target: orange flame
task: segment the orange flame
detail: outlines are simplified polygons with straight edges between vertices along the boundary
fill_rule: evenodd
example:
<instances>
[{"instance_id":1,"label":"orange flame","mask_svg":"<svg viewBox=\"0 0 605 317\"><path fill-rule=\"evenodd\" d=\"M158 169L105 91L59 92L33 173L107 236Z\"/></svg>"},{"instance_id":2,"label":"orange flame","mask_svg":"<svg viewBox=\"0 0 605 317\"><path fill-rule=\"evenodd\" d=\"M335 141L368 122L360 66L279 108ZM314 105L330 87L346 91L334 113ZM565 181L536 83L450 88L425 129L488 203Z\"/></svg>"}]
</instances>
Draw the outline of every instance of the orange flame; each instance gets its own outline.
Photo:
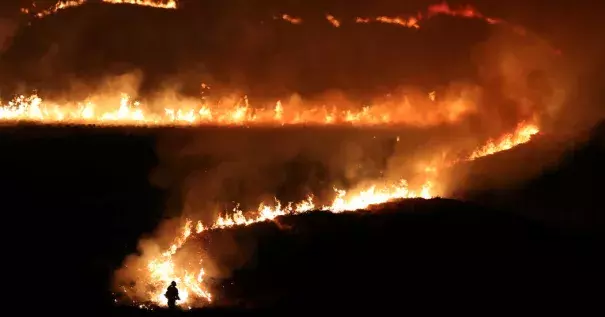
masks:
<instances>
[{"instance_id":1,"label":"orange flame","mask_svg":"<svg viewBox=\"0 0 605 317\"><path fill-rule=\"evenodd\" d=\"M211 105L208 101L196 100L180 107L166 107L160 112L149 111L140 101L133 101L128 94L122 94L119 103L114 107L107 108L108 102L102 102L102 107L91 99L69 104L59 104L45 101L37 95L25 96L18 96L5 104L0 103L0 122L17 122L21 121L48 124L92 124L102 126L130 125L141 126L180 126L203 125L326 125L349 124L362 126L383 125L400 125L429 126L437 124L454 122L473 112L475 108L471 101L463 100L445 100L436 108L422 107L423 103L434 102L434 93L430 93L426 101L418 100L418 107L412 107L407 99L400 102L387 101L370 106L365 106L360 109L340 109L336 107L329 108L323 105L318 107L302 107L284 105L279 100L270 107L258 108L251 107L247 99L231 100L234 106L223 106L222 100Z\"/></svg>"},{"instance_id":2,"label":"orange flame","mask_svg":"<svg viewBox=\"0 0 605 317\"><path fill-rule=\"evenodd\" d=\"M442 3L431 5L427 8L426 13L419 12L415 15L406 17L396 16L391 17L387 16L379 16L374 18L364 17L358 17L355 22L365 24L373 21L381 23L391 24L411 28L420 28L419 22L440 15L445 15L466 18L470 18L481 19L490 24L494 24L503 22L499 19L484 16L481 12L477 11L474 7L467 5L462 6L456 9L452 9L446 2L442 2Z\"/></svg>"},{"instance_id":3,"label":"orange flame","mask_svg":"<svg viewBox=\"0 0 605 317\"><path fill-rule=\"evenodd\" d=\"M508 150L518 145L529 142L532 137L540 131L537 125L521 123L514 132L501 137L498 141L491 140L484 146L476 150L467 159L472 160L499 152Z\"/></svg>"},{"instance_id":4,"label":"orange flame","mask_svg":"<svg viewBox=\"0 0 605 317\"><path fill-rule=\"evenodd\" d=\"M382 23L390 24L394 24L406 27L413 28L421 28L418 24L418 19L417 19L413 17L407 19L403 18L395 17L380 16L375 19L375 20Z\"/></svg>"},{"instance_id":5,"label":"orange flame","mask_svg":"<svg viewBox=\"0 0 605 317\"><path fill-rule=\"evenodd\" d=\"M178 5L177 0L168 0L164 1L160 0L101 0L105 3L118 4L130 4L140 6L144 6L157 8L168 9L177 9Z\"/></svg>"},{"instance_id":6,"label":"orange flame","mask_svg":"<svg viewBox=\"0 0 605 317\"><path fill-rule=\"evenodd\" d=\"M462 6L457 9L451 9L449 5L445 1L439 4L429 5L427 12L429 18L436 15L446 15L459 17L472 18L482 19L491 24L499 23L501 20L484 16L483 14L470 5L466 5Z\"/></svg>"}]
</instances>

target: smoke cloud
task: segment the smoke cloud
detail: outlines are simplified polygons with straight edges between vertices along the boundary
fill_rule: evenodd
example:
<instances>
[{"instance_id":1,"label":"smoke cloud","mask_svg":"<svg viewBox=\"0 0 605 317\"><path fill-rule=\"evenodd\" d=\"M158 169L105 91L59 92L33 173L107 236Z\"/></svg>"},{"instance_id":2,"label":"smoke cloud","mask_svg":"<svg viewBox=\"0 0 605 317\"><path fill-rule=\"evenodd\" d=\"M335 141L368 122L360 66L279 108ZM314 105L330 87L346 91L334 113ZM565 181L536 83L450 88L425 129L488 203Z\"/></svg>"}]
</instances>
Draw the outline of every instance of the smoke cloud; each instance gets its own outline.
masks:
<instances>
[{"instance_id":1,"label":"smoke cloud","mask_svg":"<svg viewBox=\"0 0 605 317\"><path fill-rule=\"evenodd\" d=\"M13 21L9 19L0 18L0 55L10 46L10 43L14 35L17 30L17 24Z\"/></svg>"}]
</instances>

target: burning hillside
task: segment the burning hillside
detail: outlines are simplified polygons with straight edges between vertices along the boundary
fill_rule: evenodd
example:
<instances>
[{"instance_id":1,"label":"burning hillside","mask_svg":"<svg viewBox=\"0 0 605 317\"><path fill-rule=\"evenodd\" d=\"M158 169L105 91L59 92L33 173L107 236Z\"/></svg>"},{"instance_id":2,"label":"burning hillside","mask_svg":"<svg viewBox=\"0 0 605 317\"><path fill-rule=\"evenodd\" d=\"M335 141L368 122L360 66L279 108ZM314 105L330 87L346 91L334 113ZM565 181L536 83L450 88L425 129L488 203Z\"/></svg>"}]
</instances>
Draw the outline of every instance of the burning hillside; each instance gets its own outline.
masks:
<instances>
[{"instance_id":1,"label":"burning hillside","mask_svg":"<svg viewBox=\"0 0 605 317\"><path fill-rule=\"evenodd\" d=\"M228 212L222 213L214 222L206 224L201 221L186 220L179 236L167 250L149 253L129 264L118 275L125 274L123 278L129 279L134 269L137 282L131 288L118 278L119 291L128 297L127 302L144 307L150 303L161 306L166 306L164 291L171 281L177 281L181 290L181 305L190 307L212 302L212 292L205 283L205 265L199 254L180 253L185 244L192 238L205 232L269 221L276 221L280 216L301 214L316 211L326 211L334 213L348 212L365 209L371 206L397 200L413 198L429 199L440 195L435 189L435 182L439 181L439 175L434 175L438 168L443 170L446 166L428 168L425 182L417 189L410 189L405 179L395 183L376 183L365 188L358 188L350 191L334 188L336 196L330 204L320 204L311 195L299 202L281 202L276 200L270 203L262 202L256 211L244 211L237 207ZM519 144L527 142L539 129L534 125L520 125L517 130L496 140L491 141L468 156L470 160L507 150ZM448 165L455 164L451 161Z\"/></svg>"}]
</instances>

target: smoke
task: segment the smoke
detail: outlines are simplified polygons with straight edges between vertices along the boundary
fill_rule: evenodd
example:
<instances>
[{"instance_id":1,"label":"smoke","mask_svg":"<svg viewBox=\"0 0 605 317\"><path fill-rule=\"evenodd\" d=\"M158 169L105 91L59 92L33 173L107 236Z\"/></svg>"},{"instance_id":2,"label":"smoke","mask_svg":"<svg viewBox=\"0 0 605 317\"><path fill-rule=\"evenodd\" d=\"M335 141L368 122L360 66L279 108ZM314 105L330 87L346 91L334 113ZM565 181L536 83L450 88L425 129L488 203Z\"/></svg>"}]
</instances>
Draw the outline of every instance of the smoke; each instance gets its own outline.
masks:
<instances>
[{"instance_id":1,"label":"smoke","mask_svg":"<svg viewBox=\"0 0 605 317\"><path fill-rule=\"evenodd\" d=\"M18 28L18 26L16 22L12 20L8 19L0 18L0 55L10 46L10 43Z\"/></svg>"},{"instance_id":2,"label":"smoke","mask_svg":"<svg viewBox=\"0 0 605 317\"><path fill-rule=\"evenodd\" d=\"M146 298L148 289L146 285L136 285L136 272L145 271L148 269L147 265L151 261L160 257L165 250L165 246L171 244L175 234L181 226L181 222L177 219L169 219L162 222L158 227L153 235L144 237L139 240L138 253L129 255L124 259L123 266L114 273L114 285L116 290L121 292L128 288L128 294L133 298ZM133 283L137 287L130 287Z\"/></svg>"}]
</instances>

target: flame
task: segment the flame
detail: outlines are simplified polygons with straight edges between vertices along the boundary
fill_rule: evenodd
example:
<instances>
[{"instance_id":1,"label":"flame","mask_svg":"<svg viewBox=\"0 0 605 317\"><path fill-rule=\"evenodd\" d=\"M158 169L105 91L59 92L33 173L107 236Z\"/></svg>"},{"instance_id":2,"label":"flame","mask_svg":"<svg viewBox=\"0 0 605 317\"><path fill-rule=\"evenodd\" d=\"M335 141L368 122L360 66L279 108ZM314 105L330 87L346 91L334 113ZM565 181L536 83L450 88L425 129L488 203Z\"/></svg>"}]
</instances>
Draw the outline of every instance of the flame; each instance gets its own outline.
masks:
<instances>
[{"instance_id":1,"label":"flame","mask_svg":"<svg viewBox=\"0 0 605 317\"><path fill-rule=\"evenodd\" d=\"M35 17L40 18L47 17L45 16L51 15L61 10L82 5L87 1L85 0L64 0L56 3L56 4L49 8L35 14ZM30 14L30 10L26 8L22 8L21 11L22 12L26 14Z\"/></svg>"},{"instance_id":2,"label":"flame","mask_svg":"<svg viewBox=\"0 0 605 317\"><path fill-rule=\"evenodd\" d=\"M160 0L101 0L105 3L118 4L130 4L140 6L144 6L157 8L168 9L177 9L178 5L177 0L168 0L164 1Z\"/></svg>"},{"instance_id":3,"label":"flame","mask_svg":"<svg viewBox=\"0 0 605 317\"><path fill-rule=\"evenodd\" d=\"M401 102L388 100L358 109L340 109L336 107L328 108L324 106L289 107L278 101L267 107L253 108L246 97L236 102L231 106L225 106L222 99L213 104L204 99L195 101L182 106L172 105L160 111L149 111L140 101L134 100L127 94L122 94L119 102L113 107L107 105L112 103L111 98L107 97L97 98L96 96L79 102L62 104L45 101L37 95L26 96L21 94L4 104L0 102L0 122L31 122L43 124L82 124L104 126L182 126L205 125L297 125L301 124L324 125L350 124L359 126L396 125L430 126L437 124L455 122L474 111L473 102L461 100L443 101L438 108L423 107L424 103L435 102L435 96L432 92L425 101L419 100L418 107L412 107L406 98ZM102 99L99 105L95 100Z\"/></svg>"},{"instance_id":4,"label":"flame","mask_svg":"<svg viewBox=\"0 0 605 317\"><path fill-rule=\"evenodd\" d=\"M513 133L506 134L498 140L490 140L487 144L473 152L468 159L471 160L490 155L503 151L508 150L518 145L529 142L533 136L537 134L540 130L536 125L532 124L521 123Z\"/></svg>"}]
</instances>

